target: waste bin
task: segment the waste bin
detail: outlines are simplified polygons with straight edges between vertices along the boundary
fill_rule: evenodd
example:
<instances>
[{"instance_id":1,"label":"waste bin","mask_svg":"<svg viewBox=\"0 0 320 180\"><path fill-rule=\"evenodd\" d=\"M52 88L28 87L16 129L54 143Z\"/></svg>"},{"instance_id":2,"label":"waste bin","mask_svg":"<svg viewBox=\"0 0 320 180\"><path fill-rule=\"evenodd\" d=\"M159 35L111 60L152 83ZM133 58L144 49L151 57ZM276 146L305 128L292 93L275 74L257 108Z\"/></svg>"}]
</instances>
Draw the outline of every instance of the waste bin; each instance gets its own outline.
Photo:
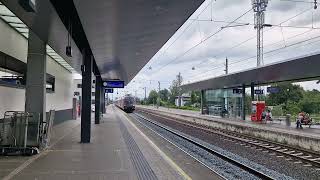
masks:
<instances>
[{"instance_id":1,"label":"waste bin","mask_svg":"<svg viewBox=\"0 0 320 180\"><path fill-rule=\"evenodd\" d=\"M291 118L291 114L287 114L286 116L285 123L286 121L286 126L289 126L290 128L291 124L291 120L290 120Z\"/></svg>"}]
</instances>

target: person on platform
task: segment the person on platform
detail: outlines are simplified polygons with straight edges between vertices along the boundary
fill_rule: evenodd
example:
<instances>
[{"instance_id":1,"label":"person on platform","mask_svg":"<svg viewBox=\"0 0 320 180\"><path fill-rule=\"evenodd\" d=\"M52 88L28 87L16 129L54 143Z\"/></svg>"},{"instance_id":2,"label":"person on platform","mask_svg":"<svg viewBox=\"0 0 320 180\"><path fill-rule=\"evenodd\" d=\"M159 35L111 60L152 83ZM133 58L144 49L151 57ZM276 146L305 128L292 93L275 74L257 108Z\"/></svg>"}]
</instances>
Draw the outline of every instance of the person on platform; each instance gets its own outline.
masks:
<instances>
[{"instance_id":1,"label":"person on platform","mask_svg":"<svg viewBox=\"0 0 320 180\"><path fill-rule=\"evenodd\" d=\"M296 123L296 128L298 128L302 129L302 121L303 121L305 117L305 113L303 111L299 113L298 116Z\"/></svg>"},{"instance_id":2,"label":"person on platform","mask_svg":"<svg viewBox=\"0 0 320 180\"><path fill-rule=\"evenodd\" d=\"M272 121L272 114L270 109L268 109L266 113L266 121Z\"/></svg>"}]
</instances>

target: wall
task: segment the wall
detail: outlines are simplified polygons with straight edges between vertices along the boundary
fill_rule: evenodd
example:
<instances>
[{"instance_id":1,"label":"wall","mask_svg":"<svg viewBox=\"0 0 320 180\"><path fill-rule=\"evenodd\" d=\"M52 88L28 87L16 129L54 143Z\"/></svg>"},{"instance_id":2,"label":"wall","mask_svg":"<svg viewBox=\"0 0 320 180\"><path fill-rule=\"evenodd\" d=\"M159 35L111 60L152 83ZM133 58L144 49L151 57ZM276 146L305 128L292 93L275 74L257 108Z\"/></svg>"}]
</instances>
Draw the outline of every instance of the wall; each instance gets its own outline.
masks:
<instances>
[{"instance_id":1,"label":"wall","mask_svg":"<svg viewBox=\"0 0 320 180\"><path fill-rule=\"evenodd\" d=\"M71 119L72 115L73 84L72 74L47 55L47 72L55 77L55 93L47 93L46 98L46 110L55 109L56 111L57 122L60 122L64 120ZM1 51L24 62L28 61L27 60L28 40L11 27L0 19L0 51ZM0 119L2 118L5 111L24 111L25 101L25 89L20 89L0 86Z\"/></svg>"},{"instance_id":2,"label":"wall","mask_svg":"<svg viewBox=\"0 0 320 180\"><path fill-rule=\"evenodd\" d=\"M19 89L1 86L0 87L0 119L2 119L5 112L6 111L24 111L25 94L25 90L23 89Z\"/></svg>"},{"instance_id":3,"label":"wall","mask_svg":"<svg viewBox=\"0 0 320 180\"><path fill-rule=\"evenodd\" d=\"M26 39L20 34L7 24L0 18L0 51L1 51L24 62L27 62L27 53L28 43Z\"/></svg>"},{"instance_id":4,"label":"wall","mask_svg":"<svg viewBox=\"0 0 320 180\"><path fill-rule=\"evenodd\" d=\"M55 76L55 92L53 93L47 93L46 106L46 110L48 111L52 109L59 110L68 109L72 109L73 88L73 83L72 74L48 56L47 57L47 73L51 74L51 75Z\"/></svg>"}]
</instances>

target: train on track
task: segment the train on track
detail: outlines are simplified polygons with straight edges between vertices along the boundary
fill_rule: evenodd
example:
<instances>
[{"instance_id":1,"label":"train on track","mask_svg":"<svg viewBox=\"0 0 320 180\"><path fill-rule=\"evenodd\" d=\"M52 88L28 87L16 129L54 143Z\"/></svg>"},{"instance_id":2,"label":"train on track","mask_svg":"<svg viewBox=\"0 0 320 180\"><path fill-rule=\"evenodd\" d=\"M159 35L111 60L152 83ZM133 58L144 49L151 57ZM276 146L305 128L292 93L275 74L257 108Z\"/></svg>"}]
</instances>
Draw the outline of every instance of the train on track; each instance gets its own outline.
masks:
<instances>
[{"instance_id":1,"label":"train on track","mask_svg":"<svg viewBox=\"0 0 320 180\"><path fill-rule=\"evenodd\" d=\"M130 96L131 95L127 95L122 98L117 100L116 102L115 100L115 105L124 111L128 113L132 113L135 109L135 101L134 97Z\"/></svg>"}]
</instances>

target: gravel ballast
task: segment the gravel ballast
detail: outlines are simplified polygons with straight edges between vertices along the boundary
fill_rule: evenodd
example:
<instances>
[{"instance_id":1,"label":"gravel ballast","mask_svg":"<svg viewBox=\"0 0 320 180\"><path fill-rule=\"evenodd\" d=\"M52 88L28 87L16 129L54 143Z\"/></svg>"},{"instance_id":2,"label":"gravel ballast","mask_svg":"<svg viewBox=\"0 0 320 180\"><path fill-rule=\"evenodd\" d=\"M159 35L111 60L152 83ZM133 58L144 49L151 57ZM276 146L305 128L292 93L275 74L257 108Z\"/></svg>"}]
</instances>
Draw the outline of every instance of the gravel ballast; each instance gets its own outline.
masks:
<instances>
[{"instance_id":1,"label":"gravel ballast","mask_svg":"<svg viewBox=\"0 0 320 180\"><path fill-rule=\"evenodd\" d=\"M300 164L296 164L292 161L288 161L283 158L285 157L278 157L272 153L260 151L256 149L251 147L247 147L243 146L238 143L228 140L220 136L209 132L172 121L147 114L140 112L138 113L148 118L156 121L162 124L184 133L193 137L200 139L209 144L213 145L233 154L235 154L268 169L278 172L280 174L291 177L295 179L320 179L320 170L313 168L308 167L304 167Z\"/></svg>"}]
</instances>

